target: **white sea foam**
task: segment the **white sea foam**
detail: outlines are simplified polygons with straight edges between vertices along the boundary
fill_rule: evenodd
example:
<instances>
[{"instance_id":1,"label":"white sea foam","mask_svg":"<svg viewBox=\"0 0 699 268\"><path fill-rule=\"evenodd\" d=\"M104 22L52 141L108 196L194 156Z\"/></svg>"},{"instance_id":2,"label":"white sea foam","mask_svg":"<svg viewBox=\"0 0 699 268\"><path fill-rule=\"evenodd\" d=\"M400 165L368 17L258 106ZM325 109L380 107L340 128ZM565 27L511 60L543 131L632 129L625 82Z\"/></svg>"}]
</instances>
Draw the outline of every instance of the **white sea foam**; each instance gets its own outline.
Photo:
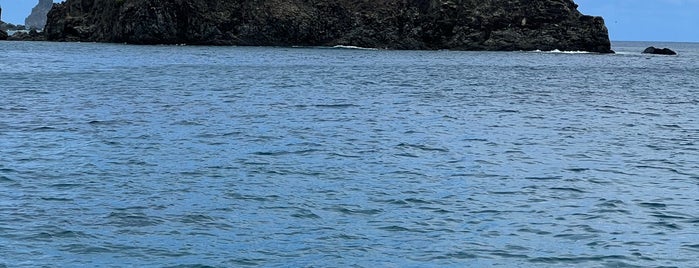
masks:
<instances>
[{"instance_id":1,"label":"white sea foam","mask_svg":"<svg viewBox=\"0 0 699 268\"><path fill-rule=\"evenodd\" d=\"M341 49L350 49L367 50L379 50L376 48L368 48L355 46L341 45L337 45L332 47L332 48Z\"/></svg>"},{"instance_id":2,"label":"white sea foam","mask_svg":"<svg viewBox=\"0 0 699 268\"><path fill-rule=\"evenodd\" d=\"M643 53L637 52L620 51L615 51L615 54L618 55L640 55Z\"/></svg>"},{"instance_id":3,"label":"white sea foam","mask_svg":"<svg viewBox=\"0 0 699 268\"><path fill-rule=\"evenodd\" d=\"M547 53L551 53L566 54L590 54L595 52L581 51L563 51L556 49L549 51L535 50L531 52Z\"/></svg>"},{"instance_id":4,"label":"white sea foam","mask_svg":"<svg viewBox=\"0 0 699 268\"><path fill-rule=\"evenodd\" d=\"M584 51L561 51L556 49L549 52L554 53L572 54L589 54L594 52Z\"/></svg>"}]
</instances>

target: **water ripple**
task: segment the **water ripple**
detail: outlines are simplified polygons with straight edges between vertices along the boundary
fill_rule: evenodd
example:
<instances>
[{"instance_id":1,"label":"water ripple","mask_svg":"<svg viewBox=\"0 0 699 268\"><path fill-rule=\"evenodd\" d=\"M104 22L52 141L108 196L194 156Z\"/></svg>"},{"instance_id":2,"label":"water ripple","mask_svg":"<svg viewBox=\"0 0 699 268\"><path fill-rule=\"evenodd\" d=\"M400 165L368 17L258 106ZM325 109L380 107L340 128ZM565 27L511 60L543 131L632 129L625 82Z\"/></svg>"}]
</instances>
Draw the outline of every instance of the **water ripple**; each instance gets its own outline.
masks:
<instances>
[{"instance_id":1,"label":"water ripple","mask_svg":"<svg viewBox=\"0 0 699 268\"><path fill-rule=\"evenodd\" d=\"M699 267L699 199L695 196L699 185L699 129L696 85L699 59L696 45L672 44L687 47L680 57L646 57L632 53L614 55L432 51L379 51L291 48L146 46L69 43L14 42L0 45L0 72L5 78L0 98L0 267L84 266L89 267L234 267L238 266L441 267L541 266L560 267Z\"/></svg>"}]
</instances>

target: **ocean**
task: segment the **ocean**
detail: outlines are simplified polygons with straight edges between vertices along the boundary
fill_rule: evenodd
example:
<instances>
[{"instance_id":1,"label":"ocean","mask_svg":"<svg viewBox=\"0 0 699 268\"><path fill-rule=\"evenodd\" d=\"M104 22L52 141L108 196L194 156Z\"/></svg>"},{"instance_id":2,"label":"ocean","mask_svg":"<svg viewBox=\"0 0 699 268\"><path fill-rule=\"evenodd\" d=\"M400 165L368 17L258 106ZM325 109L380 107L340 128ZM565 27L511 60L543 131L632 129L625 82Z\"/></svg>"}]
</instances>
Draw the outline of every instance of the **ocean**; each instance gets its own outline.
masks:
<instances>
[{"instance_id":1,"label":"ocean","mask_svg":"<svg viewBox=\"0 0 699 268\"><path fill-rule=\"evenodd\" d=\"M86 43L0 42L0 267L594 267L699 267L699 43L613 42L614 55L573 52L511 52L399 51L352 48L149 46ZM639 52L649 45L673 48L680 56L643 55Z\"/></svg>"}]
</instances>

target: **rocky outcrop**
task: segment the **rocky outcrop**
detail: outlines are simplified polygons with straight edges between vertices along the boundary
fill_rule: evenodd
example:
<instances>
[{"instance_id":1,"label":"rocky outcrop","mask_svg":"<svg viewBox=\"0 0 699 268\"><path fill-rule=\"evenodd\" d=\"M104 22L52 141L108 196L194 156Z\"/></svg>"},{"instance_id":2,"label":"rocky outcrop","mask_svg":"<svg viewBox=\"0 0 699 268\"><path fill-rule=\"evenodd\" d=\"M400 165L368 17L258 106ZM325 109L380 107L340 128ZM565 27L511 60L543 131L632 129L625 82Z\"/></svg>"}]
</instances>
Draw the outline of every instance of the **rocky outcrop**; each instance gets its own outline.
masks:
<instances>
[{"instance_id":1,"label":"rocky outcrop","mask_svg":"<svg viewBox=\"0 0 699 268\"><path fill-rule=\"evenodd\" d=\"M39 0L38 4L33 8L31 13L25 20L25 26L31 29L43 29L46 24L48 11L49 12L53 5L53 0Z\"/></svg>"},{"instance_id":2,"label":"rocky outcrop","mask_svg":"<svg viewBox=\"0 0 699 268\"><path fill-rule=\"evenodd\" d=\"M55 5L49 13L45 31L49 40L60 41L88 41L142 44L258 45L285 46L295 45L308 46L325 46L344 45L396 49L517 50L559 50L611 52L607 29L602 18L582 15L573 0L314 0L69 0Z\"/></svg>"},{"instance_id":3,"label":"rocky outcrop","mask_svg":"<svg viewBox=\"0 0 699 268\"><path fill-rule=\"evenodd\" d=\"M3 31L19 31L26 30L26 27L23 25L16 25L9 23L5 23L7 22L0 21L0 30Z\"/></svg>"},{"instance_id":4,"label":"rocky outcrop","mask_svg":"<svg viewBox=\"0 0 699 268\"><path fill-rule=\"evenodd\" d=\"M676 55L678 54L674 51L668 48L664 48L662 49L651 46L651 47L646 48L642 53L647 54L667 55Z\"/></svg>"},{"instance_id":5,"label":"rocky outcrop","mask_svg":"<svg viewBox=\"0 0 699 268\"><path fill-rule=\"evenodd\" d=\"M33 29L29 31L19 31L8 37L7 40L16 41L46 41L46 37L45 34L34 29Z\"/></svg>"}]
</instances>

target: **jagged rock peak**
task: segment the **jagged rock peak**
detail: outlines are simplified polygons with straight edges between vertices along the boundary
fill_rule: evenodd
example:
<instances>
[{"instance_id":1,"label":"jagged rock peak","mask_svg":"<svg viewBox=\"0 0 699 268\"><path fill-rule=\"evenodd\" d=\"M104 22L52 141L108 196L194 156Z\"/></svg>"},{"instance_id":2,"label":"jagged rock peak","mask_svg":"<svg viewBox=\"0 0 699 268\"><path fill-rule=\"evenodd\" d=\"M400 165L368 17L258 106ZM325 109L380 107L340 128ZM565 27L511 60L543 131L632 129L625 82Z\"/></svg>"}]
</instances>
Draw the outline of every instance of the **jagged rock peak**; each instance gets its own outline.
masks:
<instances>
[{"instance_id":1,"label":"jagged rock peak","mask_svg":"<svg viewBox=\"0 0 699 268\"><path fill-rule=\"evenodd\" d=\"M343 45L396 49L515 50L580 50L606 53L611 52L607 29L602 18L582 15L573 0L301 0L68 0L63 3L56 4L49 14L46 29L48 39L58 41L123 42L137 44L261 45L287 46L294 45L324 46Z\"/></svg>"},{"instance_id":2,"label":"jagged rock peak","mask_svg":"<svg viewBox=\"0 0 699 268\"><path fill-rule=\"evenodd\" d=\"M43 29L46 24L47 20L47 14L51 9L53 5L53 0L39 0L38 4L33 8L31 13L25 20L25 26L31 29Z\"/></svg>"}]
</instances>

